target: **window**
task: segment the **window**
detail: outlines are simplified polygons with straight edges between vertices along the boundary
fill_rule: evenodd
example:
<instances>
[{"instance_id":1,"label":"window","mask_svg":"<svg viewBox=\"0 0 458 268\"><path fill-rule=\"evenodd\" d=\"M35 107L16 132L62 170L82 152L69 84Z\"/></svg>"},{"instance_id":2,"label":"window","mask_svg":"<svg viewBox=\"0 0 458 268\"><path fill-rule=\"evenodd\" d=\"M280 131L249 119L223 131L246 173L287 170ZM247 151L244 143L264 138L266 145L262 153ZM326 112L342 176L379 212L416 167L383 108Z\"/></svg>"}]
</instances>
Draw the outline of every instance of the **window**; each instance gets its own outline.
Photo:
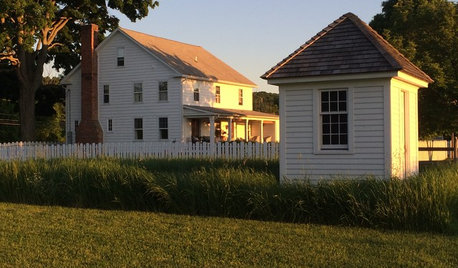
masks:
<instances>
[{"instance_id":1,"label":"window","mask_svg":"<svg viewBox=\"0 0 458 268\"><path fill-rule=\"evenodd\" d=\"M168 99L168 83L165 81L161 81L163 82L159 82L159 101L167 101Z\"/></svg>"},{"instance_id":2,"label":"window","mask_svg":"<svg viewBox=\"0 0 458 268\"><path fill-rule=\"evenodd\" d=\"M321 128L320 126L321 134L321 150L344 150L348 149L348 127L347 90L324 90L320 92L320 118Z\"/></svg>"},{"instance_id":3,"label":"window","mask_svg":"<svg viewBox=\"0 0 458 268\"><path fill-rule=\"evenodd\" d=\"M196 88L194 90L194 101L199 101L199 90L200 89Z\"/></svg>"},{"instance_id":4,"label":"window","mask_svg":"<svg viewBox=\"0 0 458 268\"><path fill-rule=\"evenodd\" d=\"M117 66L124 66L124 48L122 47L117 49Z\"/></svg>"},{"instance_id":5,"label":"window","mask_svg":"<svg viewBox=\"0 0 458 268\"><path fill-rule=\"evenodd\" d=\"M112 119L108 119L107 122L107 126L108 132L112 132L113 130L113 123Z\"/></svg>"},{"instance_id":6,"label":"window","mask_svg":"<svg viewBox=\"0 0 458 268\"><path fill-rule=\"evenodd\" d=\"M74 121L74 125L75 131L77 129L79 125L79 121L77 120Z\"/></svg>"},{"instance_id":7,"label":"window","mask_svg":"<svg viewBox=\"0 0 458 268\"><path fill-rule=\"evenodd\" d=\"M239 89L239 105L243 105L243 89Z\"/></svg>"},{"instance_id":8,"label":"window","mask_svg":"<svg viewBox=\"0 0 458 268\"><path fill-rule=\"evenodd\" d=\"M135 118L134 120L134 124L135 140L143 140L143 119L141 118Z\"/></svg>"},{"instance_id":9,"label":"window","mask_svg":"<svg viewBox=\"0 0 458 268\"><path fill-rule=\"evenodd\" d=\"M103 88L103 103L109 103L109 85L104 85Z\"/></svg>"},{"instance_id":10,"label":"window","mask_svg":"<svg viewBox=\"0 0 458 268\"><path fill-rule=\"evenodd\" d=\"M142 83L134 83L134 102L141 102L143 101L142 88Z\"/></svg>"},{"instance_id":11,"label":"window","mask_svg":"<svg viewBox=\"0 0 458 268\"><path fill-rule=\"evenodd\" d=\"M168 118L164 117L163 118L159 118L159 129L160 139L168 139Z\"/></svg>"},{"instance_id":12,"label":"window","mask_svg":"<svg viewBox=\"0 0 458 268\"><path fill-rule=\"evenodd\" d=\"M216 103L220 103L221 102L220 87L221 86L216 86L215 91L215 101Z\"/></svg>"}]
</instances>

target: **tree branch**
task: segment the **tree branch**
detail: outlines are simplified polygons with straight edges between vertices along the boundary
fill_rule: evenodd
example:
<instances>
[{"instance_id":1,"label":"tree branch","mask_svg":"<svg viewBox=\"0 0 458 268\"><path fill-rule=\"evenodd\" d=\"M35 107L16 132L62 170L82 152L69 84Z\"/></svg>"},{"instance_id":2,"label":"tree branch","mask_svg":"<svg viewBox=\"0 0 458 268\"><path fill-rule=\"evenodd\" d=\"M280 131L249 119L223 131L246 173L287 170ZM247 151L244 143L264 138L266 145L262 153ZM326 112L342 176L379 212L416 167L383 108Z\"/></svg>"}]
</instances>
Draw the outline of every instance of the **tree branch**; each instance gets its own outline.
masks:
<instances>
[{"instance_id":1,"label":"tree branch","mask_svg":"<svg viewBox=\"0 0 458 268\"><path fill-rule=\"evenodd\" d=\"M60 43L54 43L48 47L48 51L49 50L57 46L64 46L64 44Z\"/></svg>"}]
</instances>

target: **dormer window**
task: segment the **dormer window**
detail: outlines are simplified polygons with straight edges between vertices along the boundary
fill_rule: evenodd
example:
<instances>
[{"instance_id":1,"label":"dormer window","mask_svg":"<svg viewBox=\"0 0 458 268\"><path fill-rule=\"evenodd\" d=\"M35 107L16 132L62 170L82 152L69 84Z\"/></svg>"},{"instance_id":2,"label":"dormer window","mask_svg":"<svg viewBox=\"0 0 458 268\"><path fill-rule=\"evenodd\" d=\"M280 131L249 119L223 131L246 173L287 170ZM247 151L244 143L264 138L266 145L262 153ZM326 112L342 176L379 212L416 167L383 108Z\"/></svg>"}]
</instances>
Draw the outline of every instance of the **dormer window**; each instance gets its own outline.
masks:
<instances>
[{"instance_id":1,"label":"dormer window","mask_svg":"<svg viewBox=\"0 0 458 268\"><path fill-rule=\"evenodd\" d=\"M124 49L125 48L121 47L117 49L117 66L124 66Z\"/></svg>"}]
</instances>

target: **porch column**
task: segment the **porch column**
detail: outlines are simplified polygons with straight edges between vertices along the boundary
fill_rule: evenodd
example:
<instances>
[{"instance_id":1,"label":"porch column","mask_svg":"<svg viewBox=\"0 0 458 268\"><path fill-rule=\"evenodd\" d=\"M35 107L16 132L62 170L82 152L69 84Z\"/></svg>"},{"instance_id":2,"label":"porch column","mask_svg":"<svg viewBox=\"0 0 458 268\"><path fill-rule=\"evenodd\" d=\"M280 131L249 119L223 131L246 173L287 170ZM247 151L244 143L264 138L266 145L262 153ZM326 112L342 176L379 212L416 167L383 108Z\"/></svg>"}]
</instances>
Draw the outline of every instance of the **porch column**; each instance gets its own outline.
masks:
<instances>
[{"instance_id":1,"label":"porch column","mask_svg":"<svg viewBox=\"0 0 458 268\"><path fill-rule=\"evenodd\" d=\"M260 132L261 132L260 134L261 138L260 142L263 143L264 141L264 131L263 127L264 123L264 120L261 120Z\"/></svg>"},{"instance_id":2,"label":"porch column","mask_svg":"<svg viewBox=\"0 0 458 268\"><path fill-rule=\"evenodd\" d=\"M210 124L210 146L210 152L212 156L214 155L215 151L215 118L214 116L210 116L209 118Z\"/></svg>"},{"instance_id":3,"label":"porch column","mask_svg":"<svg viewBox=\"0 0 458 268\"><path fill-rule=\"evenodd\" d=\"M231 136L232 138L232 118L229 118L228 127L228 137L227 141L231 141L232 140Z\"/></svg>"},{"instance_id":4,"label":"porch column","mask_svg":"<svg viewBox=\"0 0 458 268\"><path fill-rule=\"evenodd\" d=\"M248 127L249 121L247 118L245 121L245 141L248 142L249 140L248 131Z\"/></svg>"}]
</instances>

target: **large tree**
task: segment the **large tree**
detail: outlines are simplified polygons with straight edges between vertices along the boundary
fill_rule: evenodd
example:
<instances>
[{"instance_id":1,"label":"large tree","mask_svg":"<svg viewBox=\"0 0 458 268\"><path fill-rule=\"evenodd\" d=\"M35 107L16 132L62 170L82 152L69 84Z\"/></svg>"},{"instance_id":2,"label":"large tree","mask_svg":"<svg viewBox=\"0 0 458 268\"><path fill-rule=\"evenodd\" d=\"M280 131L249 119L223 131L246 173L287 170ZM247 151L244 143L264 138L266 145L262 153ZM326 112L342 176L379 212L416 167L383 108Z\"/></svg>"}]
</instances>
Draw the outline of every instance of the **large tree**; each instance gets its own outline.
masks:
<instances>
[{"instance_id":1,"label":"large tree","mask_svg":"<svg viewBox=\"0 0 458 268\"><path fill-rule=\"evenodd\" d=\"M448 135L458 130L458 87L457 83L458 69L458 40L457 31L458 27L457 16L457 3L444 0L389 0L382 3L382 13L375 16L370 25L414 63L433 78L435 82L426 89L419 90L419 111L420 137L427 138L436 135Z\"/></svg>"},{"instance_id":2,"label":"large tree","mask_svg":"<svg viewBox=\"0 0 458 268\"><path fill-rule=\"evenodd\" d=\"M115 9L126 15L132 21L145 17L151 9L158 5L158 1L150 0L132 0L126 1L116 0L9 0L0 0L0 60L5 60L15 67L19 86L19 97L21 132L21 140L33 140L35 132L35 93L42 83L43 64L55 58L55 67L63 68L67 71L76 65L79 60L79 30L82 24L93 23L97 24L102 34L117 27L119 19L109 14L108 8Z\"/></svg>"}]
</instances>

